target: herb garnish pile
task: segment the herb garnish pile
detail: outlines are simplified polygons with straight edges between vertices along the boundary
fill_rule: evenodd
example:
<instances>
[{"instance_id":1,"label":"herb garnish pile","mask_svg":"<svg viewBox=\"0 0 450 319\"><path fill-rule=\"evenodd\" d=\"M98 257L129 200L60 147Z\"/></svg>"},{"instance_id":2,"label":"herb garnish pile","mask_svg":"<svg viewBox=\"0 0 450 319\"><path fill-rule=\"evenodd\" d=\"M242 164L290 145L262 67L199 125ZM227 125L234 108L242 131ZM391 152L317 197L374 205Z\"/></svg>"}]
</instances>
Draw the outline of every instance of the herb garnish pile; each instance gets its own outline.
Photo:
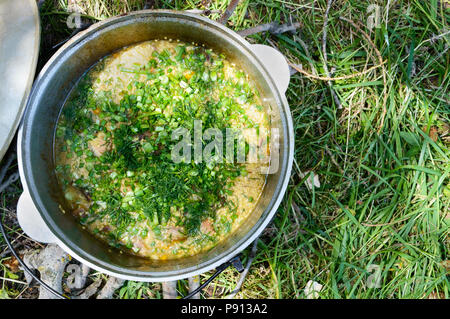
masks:
<instances>
[{"instance_id":1,"label":"herb garnish pile","mask_svg":"<svg viewBox=\"0 0 450 319\"><path fill-rule=\"evenodd\" d=\"M194 120L201 120L203 130L210 128L226 129L239 123L241 127L257 127L246 115L242 105L255 102L255 94L244 73L238 70L231 80L224 75L224 57L201 47L190 47L180 43L172 53L167 49L160 52L155 51L146 65L136 65L132 68L119 67L121 72L134 75L126 90L122 91L120 103L114 103L111 91L95 92L92 85L95 80L94 72L89 72L80 82L73 95L64 108L56 131L57 149L69 160L74 157L80 159L69 163L57 163L56 169L65 187L71 185L79 189L89 202L89 208L81 211L79 220L84 224L89 224L97 220L105 220L110 226L95 230L116 246L123 235L146 237L149 229L135 226L144 220L157 235L167 223L180 227L186 236L194 236L198 234L202 222L207 218L215 219L217 209L227 206L232 212L237 205L228 199L235 177L247 174L243 165L225 161L211 166L204 162L176 163L171 160L172 147L180 141L171 139L173 131L182 127L188 129L193 137ZM89 143L102 136L104 152L96 154ZM100 71L99 65L92 71Z\"/></svg>"}]
</instances>

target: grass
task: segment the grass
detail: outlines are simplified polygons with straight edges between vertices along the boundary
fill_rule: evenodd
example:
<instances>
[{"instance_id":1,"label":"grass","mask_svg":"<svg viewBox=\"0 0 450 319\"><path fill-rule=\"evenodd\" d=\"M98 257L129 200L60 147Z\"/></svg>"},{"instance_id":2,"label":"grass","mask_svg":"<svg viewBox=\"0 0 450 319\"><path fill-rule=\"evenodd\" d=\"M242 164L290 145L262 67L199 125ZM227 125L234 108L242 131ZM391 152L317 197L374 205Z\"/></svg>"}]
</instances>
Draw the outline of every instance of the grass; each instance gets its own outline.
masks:
<instances>
[{"instance_id":1,"label":"grass","mask_svg":"<svg viewBox=\"0 0 450 319\"><path fill-rule=\"evenodd\" d=\"M258 244L258 252L238 298L306 298L304 287L312 280L324 286L319 293L320 298L449 298L450 165L449 80L449 28L450 6L447 1L400 0L396 1L336 1L329 10L326 49L327 66L333 77L353 74L378 63L377 49L383 62L382 66L360 76L333 82L331 89L327 81L314 80L298 73L293 74L287 95L295 125L295 163L288 190L273 222L265 231ZM300 21L302 25L298 32L275 35L265 33L247 37L250 42L276 46L293 64L300 64L309 73L326 76L322 43L323 27L327 1L261 0L242 0L227 25L237 31L268 22ZM43 29L43 49L69 35L71 31L65 27L67 1L46 1L41 10ZM84 14L98 20L132 10L143 9L145 1L120 1L86 0L78 2ZM225 10L229 1L191 1L147 1L153 8L188 9L202 9L207 2L210 9ZM122 298L157 298L161 296L160 285L128 282L116 295ZM237 271L228 268L204 293L205 297L221 298L233 289L238 280ZM13 211L19 185L1 198L1 206ZM379 25L369 31L367 23L374 11L368 12L368 7L374 4L380 7ZM10 297L16 297L23 285L2 281ZM307 178L312 173L319 177L320 187L308 187ZM339 18L351 18L369 36L370 41L350 23ZM186 293L186 281L180 281L177 286L182 293ZM216 20L220 15L216 13L209 17ZM337 99L333 99L332 90L336 93ZM20 231L12 226L12 233ZM46 57L41 51L41 61Z\"/></svg>"}]
</instances>

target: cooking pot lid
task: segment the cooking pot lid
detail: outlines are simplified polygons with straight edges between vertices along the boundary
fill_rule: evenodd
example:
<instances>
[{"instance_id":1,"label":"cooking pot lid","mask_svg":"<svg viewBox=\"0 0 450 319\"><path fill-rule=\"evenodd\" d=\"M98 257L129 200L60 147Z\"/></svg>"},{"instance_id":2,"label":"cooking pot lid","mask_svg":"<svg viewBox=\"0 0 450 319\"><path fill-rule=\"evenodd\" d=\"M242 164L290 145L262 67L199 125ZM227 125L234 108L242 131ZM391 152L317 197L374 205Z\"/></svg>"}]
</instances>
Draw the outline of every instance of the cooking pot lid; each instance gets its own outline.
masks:
<instances>
[{"instance_id":1,"label":"cooking pot lid","mask_svg":"<svg viewBox=\"0 0 450 319\"><path fill-rule=\"evenodd\" d=\"M0 161L6 152L20 122L34 78L38 56L40 40L40 35L39 14L35 0L0 0L0 77Z\"/></svg>"}]
</instances>

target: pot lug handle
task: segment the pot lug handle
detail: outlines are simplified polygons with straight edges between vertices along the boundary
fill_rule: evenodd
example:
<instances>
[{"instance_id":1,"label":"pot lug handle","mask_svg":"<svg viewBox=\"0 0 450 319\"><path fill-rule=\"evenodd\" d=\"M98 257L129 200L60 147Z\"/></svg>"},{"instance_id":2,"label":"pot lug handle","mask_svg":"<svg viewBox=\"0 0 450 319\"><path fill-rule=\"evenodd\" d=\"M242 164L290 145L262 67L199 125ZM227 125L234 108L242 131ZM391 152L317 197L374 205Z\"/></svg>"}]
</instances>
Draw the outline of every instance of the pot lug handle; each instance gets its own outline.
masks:
<instances>
[{"instance_id":1,"label":"pot lug handle","mask_svg":"<svg viewBox=\"0 0 450 319\"><path fill-rule=\"evenodd\" d=\"M18 202L17 207L17 215L18 221L20 226L26 234L34 240L43 243L57 243L56 237L52 233L43 220L35 206L28 192L24 191L21 195Z\"/></svg>"},{"instance_id":2,"label":"pot lug handle","mask_svg":"<svg viewBox=\"0 0 450 319\"><path fill-rule=\"evenodd\" d=\"M251 49L258 57L264 65L273 78L276 84L280 91L284 94L288 87L290 80L290 73L289 66L285 57L281 52L269 46L260 44L252 44Z\"/></svg>"}]
</instances>

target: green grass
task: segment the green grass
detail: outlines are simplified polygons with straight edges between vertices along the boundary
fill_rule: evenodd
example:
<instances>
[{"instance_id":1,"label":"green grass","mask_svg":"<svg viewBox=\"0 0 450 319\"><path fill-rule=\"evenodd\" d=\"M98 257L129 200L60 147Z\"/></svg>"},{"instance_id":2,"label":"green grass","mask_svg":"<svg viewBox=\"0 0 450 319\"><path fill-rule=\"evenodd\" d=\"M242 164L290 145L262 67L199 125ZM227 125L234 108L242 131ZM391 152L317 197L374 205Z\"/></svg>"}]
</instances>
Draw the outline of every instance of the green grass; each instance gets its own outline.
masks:
<instances>
[{"instance_id":1,"label":"green grass","mask_svg":"<svg viewBox=\"0 0 450 319\"><path fill-rule=\"evenodd\" d=\"M333 88L343 108L338 108L326 81L312 80L298 73L292 76L287 95L295 125L295 161L288 191L274 221L264 233L258 244L259 250L238 298L305 298L304 289L308 281L313 280L323 285L320 298L449 298L448 266L450 217L449 150L450 139L449 52L450 39L449 30L450 7L447 1L360 1L345 1L333 1L328 20L327 52L328 68L336 76L352 74L378 63L376 53L363 34L338 17L346 17L361 25L381 54L383 66L361 76L333 82ZM262 0L242 0L228 24L231 29L238 30L269 22L301 21L302 27L294 34L288 33L276 36L265 33L248 37L249 42L275 45L293 63L302 65L305 70L325 76L322 49L322 36L326 1ZM59 35L49 40L44 36L44 45L70 34L65 25L67 1L47 1L41 11L44 32ZM86 15L100 19L132 10L143 9L145 1L118 1L86 0L79 2ZM203 296L221 298L233 289L238 279L237 271L230 269L217 278ZM118 293L118 297L159 298L160 285L128 282ZM152 1L155 8L188 9L202 9L202 1ZM371 3L380 5L381 21L379 28L367 29L368 7ZM321 187L309 189L303 176L309 170L318 175ZM375 268L379 270L380 286L371 288L367 281ZM211 1L210 9L225 9L228 1ZM186 280L178 283L180 292L186 293ZM2 205L11 207L3 197ZM383 100L386 107L383 120ZM216 19L221 15L215 14L210 17Z\"/></svg>"}]
</instances>

